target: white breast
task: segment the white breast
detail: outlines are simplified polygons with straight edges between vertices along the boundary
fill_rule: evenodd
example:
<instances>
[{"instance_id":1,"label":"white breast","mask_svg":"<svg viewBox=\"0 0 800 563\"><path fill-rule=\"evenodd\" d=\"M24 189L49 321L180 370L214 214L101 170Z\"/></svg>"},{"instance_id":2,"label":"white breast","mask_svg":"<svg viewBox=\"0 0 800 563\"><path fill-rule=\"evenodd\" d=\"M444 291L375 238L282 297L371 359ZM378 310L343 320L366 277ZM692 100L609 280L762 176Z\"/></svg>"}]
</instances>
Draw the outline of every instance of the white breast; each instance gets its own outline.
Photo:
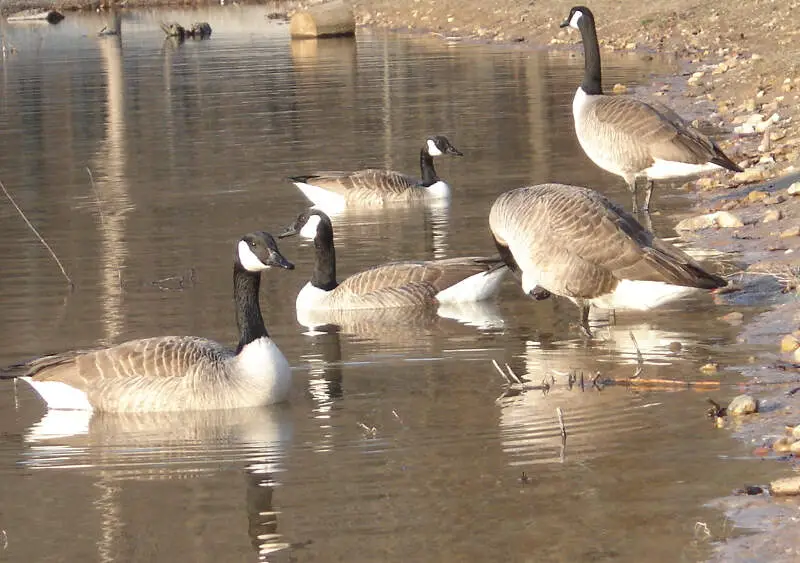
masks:
<instances>
[{"instance_id":1,"label":"white breast","mask_svg":"<svg viewBox=\"0 0 800 563\"><path fill-rule=\"evenodd\" d=\"M315 286L311 282L307 282L298 294L296 300L296 309L303 309L326 308L329 307L330 291L326 291Z\"/></svg>"},{"instance_id":2,"label":"white breast","mask_svg":"<svg viewBox=\"0 0 800 563\"><path fill-rule=\"evenodd\" d=\"M246 401L236 406L256 406L275 403L284 401L288 396L291 380L291 371L287 360L275 343L268 337L261 337L244 346L235 359L235 377L242 383L244 388L252 391L252 401L249 405Z\"/></svg>"},{"instance_id":3,"label":"white breast","mask_svg":"<svg viewBox=\"0 0 800 563\"><path fill-rule=\"evenodd\" d=\"M450 187L445 181L439 180L430 186L425 188L427 197L433 199L445 199L450 197Z\"/></svg>"},{"instance_id":4,"label":"white breast","mask_svg":"<svg viewBox=\"0 0 800 563\"><path fill-rule=\"evenodd\" d=\"M692 164L680 162L655 159L655 163L643 172L649 179L662 179L679 178L697 175L717 169L723 168L713 163L697 164Z\"/></svg>"}]
</instances>

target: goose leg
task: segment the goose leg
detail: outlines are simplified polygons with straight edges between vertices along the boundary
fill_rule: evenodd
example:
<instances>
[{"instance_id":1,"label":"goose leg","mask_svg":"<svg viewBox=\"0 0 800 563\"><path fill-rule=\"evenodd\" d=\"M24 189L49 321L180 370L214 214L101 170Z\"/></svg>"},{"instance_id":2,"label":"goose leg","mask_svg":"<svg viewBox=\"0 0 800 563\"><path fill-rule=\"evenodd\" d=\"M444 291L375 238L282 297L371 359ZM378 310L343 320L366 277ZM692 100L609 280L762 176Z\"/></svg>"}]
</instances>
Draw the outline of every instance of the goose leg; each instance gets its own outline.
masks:
<instances>
[{"instance_id":1,"label":"goose leg","mask_svg":"<svg viewBox=\"0 0 800 563\"><path fill-rule=\"evenodd\" d=\"M585 338L589 339L593 338L589 323L589 318L590 304L586 303L581 303L579 306L581 310L580 327L582 333Z\"/></svg>"},{"instance_id":2,"label":"goose leg","mask_svg":"<svg viewBox=\"0 0 800 563\"><path fill-rule=\"evenodd\" d=\"M629 189L632 195L632 213L638 213L638 207L636 187L636 176L625 178Z\"/></svg>"},{"instance_id":3,"label":"goose leg","mask_svg":"<svg viewBox=\"0 0 800 563\"><path fill-rule=\"evenodd\" d=\"M643 211L649 211L650 207L650 203L654 184L653 180L647 178L645 186L645 199L643 209Z\"/></svg>"}]
</instances>

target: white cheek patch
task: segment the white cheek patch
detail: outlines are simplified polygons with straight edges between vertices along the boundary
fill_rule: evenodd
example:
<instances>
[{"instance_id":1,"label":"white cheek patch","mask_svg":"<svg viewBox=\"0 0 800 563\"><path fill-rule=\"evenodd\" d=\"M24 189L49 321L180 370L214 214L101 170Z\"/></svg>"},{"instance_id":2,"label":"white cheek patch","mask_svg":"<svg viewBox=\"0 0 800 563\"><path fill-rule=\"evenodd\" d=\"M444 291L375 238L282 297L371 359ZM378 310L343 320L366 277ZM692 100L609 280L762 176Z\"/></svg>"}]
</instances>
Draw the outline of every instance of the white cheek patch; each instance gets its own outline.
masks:
<instances>
[{"instance_id":1,"label":"white cheek patch","mask_svg":"<svg viewBox=\"0 0 800 563\"><path fill-rule=\"evenodd\" d=\"M570 20L569 26L575 29L579 29L578 24L578 23L584 14L580 11L576 11Z\"/></svg>"},{"instance_id":2,"label":"white cheek patch","mask_svg":"<svg viewBox=\"0 0 800 563\"><path fill-rule=\"evenodd\" d=\"M252 251L246 241L242 240L238 244L238 250L239 260L242 266L247 270L253 272L259 272L270 268L262 262Z\"/></svg>"},{"instance_id":3,"label":"white cheek patch","mask_svg":"<svg viewBox=\"0 0 800 563\"><path fill-rule=\"evenodd\" d=\"M316 237L318 227L321 221L320 215L311 215L304 226L300 229L299 235L304 238L313 239Z\"/></svg>"},{"instance_id":4,"label":"white cheek patch","mask_svg":"<svg viewBox=\"0 0 800 563\"><path fill-rule=\"evenodd\" d=\"M427 142L427 146L428 154L431 156L439 156L443 154L436 145L433 140L429 139Z\"/></svg>"}]
</instances>

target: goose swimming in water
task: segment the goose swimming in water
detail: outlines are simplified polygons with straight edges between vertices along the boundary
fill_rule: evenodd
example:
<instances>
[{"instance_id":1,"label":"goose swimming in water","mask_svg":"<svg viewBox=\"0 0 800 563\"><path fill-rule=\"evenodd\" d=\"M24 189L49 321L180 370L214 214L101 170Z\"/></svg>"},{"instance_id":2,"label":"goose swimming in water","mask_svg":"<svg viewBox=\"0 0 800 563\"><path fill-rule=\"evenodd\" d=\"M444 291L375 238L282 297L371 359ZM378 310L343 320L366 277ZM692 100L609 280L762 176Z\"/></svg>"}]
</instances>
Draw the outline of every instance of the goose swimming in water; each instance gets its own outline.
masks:
<instances>
[{"instance_id":1,"label":"goose swimming in water","mask_svg":"<svg viewBox=\"0 0 800 563\"><path fill-rule=\"evenodd\" d=\"M383 264L355 274L338 283L336 276L336 263L332 224L329 217L319 210L313 209L299 216L279 238L297 234L314 240L315 252L315 263L311 278L298 294L296 304L297 310L366 309L434 305L446 302L458 302L479 301L491 298L496 294L507 269L501 258L475 257L456 258L426 261L406 261Z\"/></svg>"},{"instance_id":2,"label":"goose swimming in water","mask_svg":"<svg viewBox=\"0 0 800 563\"><path fill-rule=\"evenodd\" d=\"M290 180L317 206L331 213L338 212L348 207L365 208L382 207L389 204L449 199L450 189L448 184L437 176L434 166L434 158L443 155L464 156L443 136L433 136L428 138L420 153L421 180L395 171L375 169L366 169L353 172L319 172L308 175L291 177Z\"/></svg>"},{"instance_id":3,"label":"goose swimming in water","mask_svg":"<svg viewBox=\"0 0 800 563\"><path fill-rule=\"evenodd\" d=\"M588 318L591 305L606 309L648 310L679 298L696 289L713 289L727 286L727 281L706 271L694 260L678 248L656 237L629 214L597 192L587 188L558 184L543 184L509 191L499 196L492 206L489 219L490 227L496 245L506 263L520 280L524 292L539 300L553 294L568 298L581 309L580 325L586 334L590 335Z\"/></svg>"},{"instance_id":4,"label":"goose swimming in water","mask_svg":"<svg viewBox=\"0 0 800 563\"><path fill-rule=\"evenodd\" d=\"M633 211L637 212L636 178L646 177L646 192L643 210L649 210L654 180L687 177L718 169L742 172L741 168L729 159L713 141L686 122L674 111L660 103L641 101L630 97L605 95L602 90L600 53L593 14L587 7L577 6L572 8L567 19L560 25L580 30L585 54L585 67L584 78L574 97L572 109L577 137L584 152L597 166L624 179L633 195Z\"/></svg>"},{"instance_id":5,"label":"goose swimming in water","mask_svg":"<svg viewBox=\"0 0 800 563\"><path fill-rule=\"evenodd\" d=\"M243 236L236 245L233 272L234 297L240 338L236 349L232 350L212 340L188 336L168 336L133 340L112 347L71 351L42 357L14 365L0 372L0 377L18 377L33 387L51 409L73 409L124 412L202 410L269 405L287 400L292 375L287 360L267 333L259 304L260 273L272 267L294 269L293 265L282 256L273 237L264 231Z\"/></svg>"}]
</instances>

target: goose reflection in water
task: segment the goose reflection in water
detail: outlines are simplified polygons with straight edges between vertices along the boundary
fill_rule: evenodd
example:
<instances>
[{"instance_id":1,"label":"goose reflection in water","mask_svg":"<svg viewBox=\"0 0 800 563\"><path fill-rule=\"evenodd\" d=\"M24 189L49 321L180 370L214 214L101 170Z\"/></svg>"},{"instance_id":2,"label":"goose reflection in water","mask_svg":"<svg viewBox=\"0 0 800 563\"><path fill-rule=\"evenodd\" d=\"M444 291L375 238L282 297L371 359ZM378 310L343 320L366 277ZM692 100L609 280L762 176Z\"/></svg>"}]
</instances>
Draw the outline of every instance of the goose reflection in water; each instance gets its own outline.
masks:
<instances>
[{"instance_id":1,"label":"goose reflection in water","mask_svg":"<svg viewBox=\"0 0 800 563\"><path fill-rule=\"evenodd\" d=\"M25 440L30 446L21 463L30 470L43 471L76 468L93 479L100 495L88 501L96 510L102 526L96 543L101 561L112 561L131 548L129 537L143 535L148 540L136 550L156 549L159 555L200 560L217 551L219 556L242 548L239 543L218 545L219 538L238 538L246 533L239 521L222 521L212 506L237 499L237 483L224 474L239 468L244 468L246 496L239 497L247 514L249 539L260 560L289 546L278 533L278 518L273 506L273 492L292 433L292 425L287 408L271 407L163 413L99 413L51 410L26 433ZM156 531L149 522L140 521L142 503L161 505L159 510L167 516ZM184 483L163 488L162 482L176 480Z\"/></svg>"}]
</instances>

